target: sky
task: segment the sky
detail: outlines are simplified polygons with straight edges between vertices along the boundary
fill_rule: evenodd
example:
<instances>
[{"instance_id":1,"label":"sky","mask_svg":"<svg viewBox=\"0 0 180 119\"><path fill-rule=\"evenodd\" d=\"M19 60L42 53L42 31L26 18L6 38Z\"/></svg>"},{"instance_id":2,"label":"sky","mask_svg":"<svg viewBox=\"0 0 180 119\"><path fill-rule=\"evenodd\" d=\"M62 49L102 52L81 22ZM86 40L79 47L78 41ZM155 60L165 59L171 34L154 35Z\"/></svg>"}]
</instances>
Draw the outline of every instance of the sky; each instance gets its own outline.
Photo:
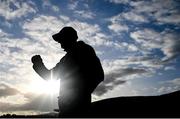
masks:
<instances>
[{"instance_id":1,"label":"sky","mask_svg":"<svg viewBox=\"0 0 180 119\"><path fill-rule=\"evenodd\" d=\"M7 0L0 0L0 115L8 113L23 114L36 114L48 112L52 112L57 106L57 98L59 94L59 87L60 81L56 80L44 81L32 68L31 57L37 54L41 55L45 66L50 69L54 67L65 54L60 45L52 39L52 35L58 32L65 26L71 26L77 30L79 39L91 45L95 50L97 55L100 59L105 73L105 79L96 89L92 95L92 101L96 101L113 97L132 96L146 96L166 94L175 91L180 90L180 33L180 0L90 0Z\"/></svg>"}]
</instances>

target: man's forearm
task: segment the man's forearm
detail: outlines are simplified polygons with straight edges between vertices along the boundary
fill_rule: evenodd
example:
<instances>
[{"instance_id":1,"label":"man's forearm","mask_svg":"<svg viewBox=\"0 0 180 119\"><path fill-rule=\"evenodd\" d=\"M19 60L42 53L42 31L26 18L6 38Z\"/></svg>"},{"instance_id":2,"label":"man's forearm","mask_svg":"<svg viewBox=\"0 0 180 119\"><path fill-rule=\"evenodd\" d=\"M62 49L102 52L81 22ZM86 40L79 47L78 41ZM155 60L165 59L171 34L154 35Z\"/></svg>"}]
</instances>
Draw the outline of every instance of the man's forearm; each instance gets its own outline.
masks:
<instances>
[{"instance_id":1,"label":"man's forearm","mask_svg":"<svg viewBox=\"0 0 180 119\"><path fill-rule=\"evenodd\" d=\"M39 63L37 64L33 64L33 68L37 73L38 74L44 79L47 80L49 80L51 76L51 70L48 70L43 63Z\"/></svg>"}]
</instances>

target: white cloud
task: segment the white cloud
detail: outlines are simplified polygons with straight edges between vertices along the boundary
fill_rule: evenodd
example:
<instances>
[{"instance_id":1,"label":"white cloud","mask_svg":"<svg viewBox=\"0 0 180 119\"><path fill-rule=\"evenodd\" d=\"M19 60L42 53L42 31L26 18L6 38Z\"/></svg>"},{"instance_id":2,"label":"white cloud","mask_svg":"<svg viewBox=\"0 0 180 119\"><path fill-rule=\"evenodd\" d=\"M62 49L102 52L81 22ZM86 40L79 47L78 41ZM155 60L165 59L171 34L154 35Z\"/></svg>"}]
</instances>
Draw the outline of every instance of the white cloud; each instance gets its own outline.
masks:
<instances>
[{"instance_id":1,"label":"white cloud","mask_svg":"<svg viewBox=\"0 0 180 119\"><path fill-rule=\"evenodd\" d=\"M58 50L59 44L55 43L56 42L52 39L52 35L58 32L59 32L59 30L65 26L71 26L75 29L76 29L80 40L87 41L85 42L89 43L94 46L100 46L102 45L107 46L111 45L112 46L110 42L105 34L101 33L101 31L100 27L96 24L92 25L85 22L81 22L77 20L72 20L66 16L55 17L53 16L46 16L43 15L36 17L31 21L26 21L23 26L24 31L26 35L27 35L36 41L43 44L43 47L47 47L51 48L55 50Z\"/></svg>"},{"instance_id":2,"label":"white cloud","mask_svg":"<svg viewBox=\"0 0 180 119\"><path fill-rule=\"evenodd\" d=\"M117 43L117 47L120 48L122 49L120 50L124 50L130 52L134 52L139 50L138 46L135 45L135 44L124 42L119 42L121 43Z\"/></svg>"},{"instance_id":3,"label":"white cloud","mask_svg":"<svg viewBox=\"0 0 180 119\"><path fill-rule=\"evenodd\" d=\"M180 22L180 17L179 12L176 7L178 3L178 2L171 0L167 0L162 2L161 0L159 1L153 0L155 1L132 1L131 0L130 5L134 7L135 8L131 10L134 11L138 13L142 13L147 15L145 16L148 16L157 21L158 23L163 24L169 23L172 24L179 24Z\"/></svg>"},{"instance_id":4,"label":"white cloud","mask_svg":"<svg viewBox=\"0 0 180 119\"><path fill-rule=\"evenodd\" d=\"M75 12L74 10L75 16L84 18L89 19L93 19L96 15L93 13L89 11L81 10L76 10Z\"/></svg>"},{"instance_id":5,"label":"white cloud","mask_svg":"<svg viewBox=\"0 0 180 119\"><path fill-rule=\"evenodd\" d=\"M110 0L108 1L114 3L119 4L127 4L131 1L129 0Z\"/></svg>"},{"instance_id":6,"label":"white cloud","mask_svg":"<svg viewBox=\"0 0 180 119\"><path fill-rule=\"evenodd\" d=\"M109 25L108 28L113 31L117 33L119 33L123 31L128 31L129 30L128 26L116 23Z\"/></svg>"},{"instance_id":7,"label":"white cloud","mask_svg":"<svg viewBox=\"0 0 180 119\"><path fill-rule=\"evenodd\" d=\"M45 0L43 0L43 1L42 5L44 9L49 9L50 8L51 9L55 12L59 12L60 10L58 6L54 5L49 1Z\"/></svg>"},{"instance_id":8,"label":"white cloud","mask_svg":"<svg viewBox=\"0 0 180 119\"><path fill-rule=\"evenodd\" d=\"M162 46L158 45L162 43L162 39L161 38L160 33L157 32L151 29L143 29L145 30L141 30L133 32L130 33L130 36L139 43L142 44L143 47L151 50L153 48L159 48Z\"/></svg>"},{"instance_id":9,"label":"white cloud","mask_svg":"<svg viewBox=\"0 0 180 119\"><path fill-rule=\"evenodd\" d=\"M105 60L102 62L104 69L105 73L106 73L116 70L120 68L126 69L127 68L133 68L133 67L135 68L146 69L148 73L146 73L146 76L149 77L155 74L157 69L162 69L164 67L163 64L161 60L153 57L154 56L129 56L126 58L111 60Z\"/></svg>"},{"instance_id":10,"label":"white cloud","mask_svg":"<svg viewBox=\"0 0 180 119\"><path fill-rule=\"evenodd\" d=\"M65 22L60 18L52 16L49 16L41 15L36 17L31 21L27 21L23 24L22 28L24 29L26 34L36 39L37 40L41 40L39 39L37 38L46 38L48 41L47 37L51 37L52 34L59 31L60 28L65 25ZM43 35L45 37L40 37Z\"/></svg>"},{"instance_id":11,"label":"white cloud","mask_svg":"<svg viewBox=\"0 0 180 119\"><path fill-rule=\"evenodd\" d=\"M155 0L151 1L138 1L120 0L111 0L109 1L118 4L127 4L131 6L132 7L129 12L119 14L120 16L126 20L137 22L148 22L151 18L151 20L156 21L156 23L160 24L164 24L168 23L173 24L177 24L177 26L180 22L180 18L179 11L178 9L177 11L178 3L179 2L171 0L167 0L162 2L161 0L159 1Z\"/></svg>"},{"instance_id":12,"label":"white cloud","mask_svg":"<svg viewBox=\"0 0 180 119\"><path fill-rule=\"evenodd\" d=\"M163 39L164 41L164 47L161 48L161 49L166 56L166 57L163 58L164 61L177 57L180 53L180 41L179 36L178 34L168 33L170 34L166 33L168 34L163 34L165 35L161 37L165 38Z\"/></svg>"},{"instance_id":13,"label":"white cloud","mask_svg":"<svg viewBox=\"0 0 180 119\"><path fill-rule=\"evenodd\" d=\"M113 97L123 97L128 96L126 97L133 96L142 96L147 95L145 92L146 89L141 87L137 88L136 87L132 82L133 81L129 81L123 84L124 85L119 85L112 90L109 90L107 93L100 97L101 98L108 99L106 98ZM149 87L148 88L149 90Z\"/></svg>"},{"instance_id":14,"label":"white cloud","mask_svg":"<svg viewBox=\"0 0 180 119\"><path fill-rule=\"evenodd\" d=\"M164 24L168 23L173 24L180 24L180 14L179 16L180 13L176 12L178 13L172 13L171 15L164 17L163 15L159 16L157 14L157 20L160 24L164 23Z\"/></svg>"},{"instance_id":15,"label":"white cloud","mask_svg":"<svg viewBox=\"0 0 180 119\"><path fill-rule=\"evenodd\" d=\"M58 12L59 12L59 7L54 5L55 6L52 6L53 11Z\"/></svg>"},{"instance_id":16,"label":"white cloud","mask_svg":"<svg viewBox=\"0 0 180 119\"><path fill-rule=\"evenodd\" d=\"M144 16L140 14L135 12L132 10L133 11L123 13L121 14L122 18L125 18L123 19L128 20L136 23L137 22L148 22L148 19Z\"/></svg>"},{"instance_id":17,"label":"white cloud","mask_svg":"<svg viewBox=\"0 0 180 119\"><path fill-rule=\"evenodd\" d=\"M110 30L118 34L122 34L120 33L126 31L126 33L129 29L128 25L124 24L122 18L120 14L115 16L114 16L110 18L109 19L110 23L111 21L110 25L107 26Z\"/></svg>"},{"instance_id":18,"label":"white cloud","mask_svg":"<svg viewBox=\"0 0 180 119\"><path fill-rule=\"evenodd\" d=\"M30 48L34 50L35 51L31 53L37 54L38 53L44 56L45 60L46 63L50 62L54 62L53 64L57 63L64 54L62 50L62 49L58 48L61 46L59 44L55 42L52 38L52 35L58 32L64 25L65 27L66 21L66 17L62 17L62 20L60 17L48 16L41 15L41 16L36 17L31 21L27 21L23 24L22 28L25 30L23 32L29 37L33 40L34 47L32 48ZM52 67L52 66L53 65L49 66ZM31 46L30 44L29 46ZM48 47L48 51L47 49Z\"/></svg>"},{"instance_id":19,"label":"white cloud","mask_svg":"<svg viewBox=\"0 0 180 119\"><path fill-rule=\"evenodd\" d=\"M79 2L77 1L70 1L70 3L68 5L68 9L73 10L75 10L77 7Z\"/></svg>"},{"instance_id":20,"label":"white cloud","mask_svg":"<svg viewBox=\"0 0 180 119\"><path fill-rule=\"evenodd\" d=\"M151 52L152 49L158 49L162 51L165 56L161 59L164 61L177 57L180 52L179 43L179 41L178 34L172 32L172 33L167 31L159 32L157 32L151 29L142 29L144 30L140 30L133 32L130 33L131 38L133 38L140 46L142 50L146 51Z\"/></svg>"},{"instance_id":21,"label":"white cloud","mask_svg":"<svg viewBox=\"0 0 180 119\"><path fill-rule=\"evenodd\" d=\"M15 95L6 97L0 98L0 103L8 103L16 105L21 105L27 103L29 100L26 98L21 94L17 94ZM18 100L17 101L17 99L18 99ZM1 110L0 109L0 111L1 111Z\"/></svg>"},{"instance_id":22,"label":"white cloud","mask_svg":"<svg viewBox=\"0 0 180 119\"><path fill-rule=\"evenodd\" d=\"M160 87L155 89L157 90L156 91L161 94L165 94L180 90L180 78L177 77L177 78L169 80L163 81L160 82Z\"/></svg>"},{"instance_id":23,"label":"white cloud","mask_svg":"<svg viewBox=\"0 0 180 119\"><path fill-rule=\"evenodd\" d=\"M109 25L108 24L108 28L113 31L117 33L119 33L123 31L127 31L129 30L129 26L127 24L126 25L124 21L130 21L134 23L134 24L138 23L142 23L149 22L147 18L139 13L137 13L134 11L130 11L128 12L124 12L120 13L117 15L110 18L109 17L109 21L112 23Z\"/></svg>"},{"instance_id":24,"label":"white cloud","mask_svg":"<svg viewBox=\"0 0 180 119\"><path fill-rule=\"evenodd\" d=\"M9 34L5 33L1 28L0 31L0 38L2 38L8 35Z\"/></svg>"},{"instance_id":25,"label":"white cloud","mask_svg":"<svg viewBox=\"0 0 180 119\"><path fill-rule=\"evenodd\" d=\"M23 97L19 96L18 95L19 99L18 100L22 100L21 101L25 99L26 101L23 103L16 104L14 103L9 103L12 101L4 102L0 101L0 104L4 106L2 107L4 108L0 109L0 113L7 112L15 112L20 114L24 114L25 113L21 111L26 111L26 112L30 111L35 114L40 113L40 114L44 112L51 112L56 108L58 108L57 102L57 98L56 97L52 97L48 95L37 94L27 93L28 94L24 94ZM16 99L17 100L17 97Z\"/></svg>"},{"instance_id":26,"label":"white cloud","mask_svg":"<svg viewBox=\"0 0 180 119\"><path fill-rule=\"evenodd\" d=\"M134 51L132 52L138 51L138 47L133 44L128 44L128 51Z\"/></svg>"},{"instance_id":27,"label":"white cloud","mask_svg":"<svg viewBox=\"0 0 180 119\"><path fill-rule=\"evenodd\" d=\"M92 25L85 22L81 22L77 20L73 20L75 21L71 21L66 25L71 26L76 29L79 37L79 40L85 41L86 42L93 46L100 47L98 46L110 47L114 47L119 48L118 44L112 41L112 39L107 35L103 33L102 32L101 27L100 29L99 25L95 24Z\"/></svg>"},{"instance_id":28,"label":"white cloud","mask_svg":"<svg viewBox=\"0 0 180 119\"><path fill-rule=\"evenodd\" d=\"M93 13L89 7L88 3L82 3L83 7L85 7L85 9L82 9L82 7L80 7L79 3L80 5L79 1L69 1L69 4L67 6L70 11L71 9L73 13L73 17L74 16L79 19L79 18L90 19L94 19L96 15L97 14Z\"/></svg>"},{"instance_id":29,"label":"white cloud","mask_svg":"<svg viewBox=\"0 0 180 119\"><path fill-rule=\"evenodd\" d=\"M160 87L157 91L159 94L164 94L172 92L173 88L171 87L165 86Z\"/></svg>"},{"instance_id":30,"label":"white cloud","mask_svg":"<svg viewBox=\"0 0 180 119\"><path fill-rule=\"evenodd\" d=\"M113 23L121 23L123 20L121 14L119 14L114 16L113 16L110 18L109 19L110 22Z\"/></svg>"},{"instance_id":31,"label":"white cloud","mask_svg":"<svg viewBox=\"0 0 180 119\"><path fill-rule=\"evenodd\" d=\"M106 72L104 81L98 86L94 93L96 95L100 96L108 92L108 91L112 90L116 87L122 84L127 83L125 82L131 80L129 79L134 79L139 77L143 77L143 75L147 73L147 70L143 69L135 68L123 68L119 67L115 70L112 70L107 73L108 72Z\"/></svg>"},{"instance_id":32,"label":"white cloud","mask_svg":"<svg viewBox=\"0 0 180 119\"><path fill-rule=\"evenodd\" d=\"M14 88L3 82L4 83L0 83L0 99L2 97L6 97L15 95L19 93L19 91Z\"/></svg>"},{"instance_id":33,"label":"white cloud","mask_svg":"<svg viewBox=\"0 0 180 119\"><path fill-rule=\"evenodd\" d=\"M167 66L163 69L167 71L168 70L175 70L177 69L173 66Z\"/></svg>"},{"instance_id":34,"label":"white cloud","mask_svg":"<svg viewBox=\"0 0 180 119\"><path fill-rule=\"evenodd\" d=\"M140 68L144 68L148 70L150 74L151 70L151 68L158 68L158 65L157 64L153 64L152 58L148 57L147 58L144 56L139 57L137 56L130 56L127 58L122 59L110 60L104 60L103 63L104 68L105 72L111 72L112 70L116 70L120 68L120 67L125 69L129 67L133 67L130 65L135 65L135 67Z\"/></svg>"},{"instance_id":35,"label":"white cloud","mask_svg":"<svg viewBox=\"0 0 180 119\"><path fill-rule=\"evenodd\" d=\"M165 82L168 83L180 86L180 78L175 78L175 79L167 81Z\"/></svg>"},{"instance_id":36,"label":"white cloud","mask_svg":"<svg viewBox=\"0 0 180 119\"><path fill-rule=\"evenodd\" d=\"M0 4L0 16L2 16L6 19L8 20L23 17L21 16L25 16L30 13L36 13L36 9L34 8L33 7L32 2L24 2L13 0L10 0L6 1L1 1ZM13 9L9 6L14 5L15 9Z\"/></svg>"},{"instance_id":37,"label":"white cloud","mask_svg":"<svg viewBox=\"0 0 180 119\"><path fill-rule=\"evenodd\" d=\"M148 22L148 20L145 16L138 12L135 11L137 10L132 10L134 9L131 10L127 12L123 12L116 15L110 18L110 21L113 23L119 23L125 21L123 20L127 20L135 23L143 23Z\"/></svg>"}]
</instances>

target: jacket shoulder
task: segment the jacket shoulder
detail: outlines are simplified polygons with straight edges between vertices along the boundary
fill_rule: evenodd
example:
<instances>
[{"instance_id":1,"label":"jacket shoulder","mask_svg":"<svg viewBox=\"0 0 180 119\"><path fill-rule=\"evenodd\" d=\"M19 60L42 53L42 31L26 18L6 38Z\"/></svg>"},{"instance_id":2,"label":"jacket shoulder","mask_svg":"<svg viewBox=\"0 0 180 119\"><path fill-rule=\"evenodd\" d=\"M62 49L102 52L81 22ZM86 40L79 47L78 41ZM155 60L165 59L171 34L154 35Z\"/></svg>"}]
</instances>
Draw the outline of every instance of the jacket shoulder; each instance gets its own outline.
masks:
<instances>
[{"instance_id":1,"label":"jacket shoulder","mask_svg":"<svg viewBox=\"0 0 180 119\"><path fill-rule=\"evenodd\" d=\"M81 50L85 52L91 52L95 53L95 52L92 46L89 45L82 41L78 41L78 45Z\"/></svg>"}]
</instances>

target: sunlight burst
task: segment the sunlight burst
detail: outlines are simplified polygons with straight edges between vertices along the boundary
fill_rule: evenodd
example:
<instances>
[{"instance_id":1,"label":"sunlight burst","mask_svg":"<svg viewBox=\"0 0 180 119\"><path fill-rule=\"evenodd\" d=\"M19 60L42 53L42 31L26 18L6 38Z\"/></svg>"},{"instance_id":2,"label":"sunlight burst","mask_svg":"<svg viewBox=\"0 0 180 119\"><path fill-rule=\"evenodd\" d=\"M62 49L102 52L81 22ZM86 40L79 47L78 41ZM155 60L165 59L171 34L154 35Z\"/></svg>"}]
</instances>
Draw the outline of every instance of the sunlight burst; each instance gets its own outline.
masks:
<instances>
[{"instance_id":1,"label":"sunlight burst","mask_svg":"<svg viewBox=\"0 0 180 119\"><path fill-rule=\"evenodd\" d=\"M60 81L58 80L54 80L53 79L49 80L45 81L47 80L39 80L33 81L30 85L31 90L30 88L30 90L37 93L50 94L55 94L59 93L60 83Z\"/></svg>"}]
</instances>

